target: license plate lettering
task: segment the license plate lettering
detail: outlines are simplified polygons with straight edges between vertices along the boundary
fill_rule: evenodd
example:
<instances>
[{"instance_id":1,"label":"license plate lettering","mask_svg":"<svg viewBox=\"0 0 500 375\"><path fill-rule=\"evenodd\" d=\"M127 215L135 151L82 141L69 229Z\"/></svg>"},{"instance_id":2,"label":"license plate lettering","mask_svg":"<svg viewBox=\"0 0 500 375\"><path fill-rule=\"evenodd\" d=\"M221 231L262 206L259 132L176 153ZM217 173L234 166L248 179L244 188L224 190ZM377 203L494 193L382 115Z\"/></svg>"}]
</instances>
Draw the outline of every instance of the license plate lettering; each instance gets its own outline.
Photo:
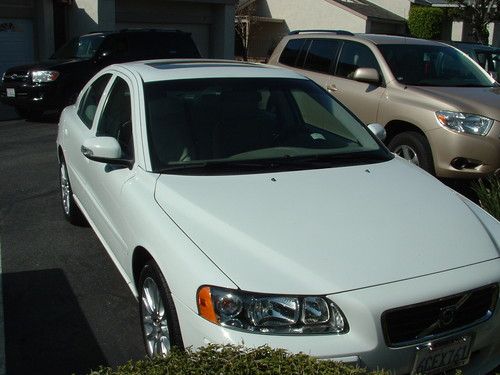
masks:
<instances>
[{"instance_id":1,"label":"license plate lettering","mask_svg":"<svg viewBox=\"0 0 500 375\"><path fill-rule=\"evenodd\" d=\"M471 349L472 340L470 336L466 336L456 340L438 344L432 343L422 348L418 348L416 358L413 369L412 374L432 374L465 365L469 360Z\"/></svg>"},{"instance_id":2,"label":"license plate lettering","mask_svg":"<svg viewBox=\"0 0 500 375\"><path fill-rule=\"evenodd\" d=\"M15 97L15 89L13 88L8 88L7 87L6 92L7 97Z\"/></svg>"}]
</instances>

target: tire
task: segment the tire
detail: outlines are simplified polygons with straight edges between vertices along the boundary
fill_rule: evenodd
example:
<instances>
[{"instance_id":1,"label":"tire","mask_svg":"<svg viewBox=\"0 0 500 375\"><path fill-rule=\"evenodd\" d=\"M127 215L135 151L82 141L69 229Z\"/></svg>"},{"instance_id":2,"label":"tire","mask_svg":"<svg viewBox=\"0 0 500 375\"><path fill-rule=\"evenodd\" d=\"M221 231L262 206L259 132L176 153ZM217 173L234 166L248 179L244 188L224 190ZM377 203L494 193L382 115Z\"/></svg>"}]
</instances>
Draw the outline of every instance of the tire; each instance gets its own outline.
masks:
<instances>
[{"instance_id":1,"label":"tire","mask_svg":"<svg viewBox=\"0 0 500 375\"><path fill-rule=\"evenodd\" d=\"M17 113L20 117L25 119L29 121L38 121L41 119L43 112L42 110L35 110L23 108L15 107L15 109Z\"/></svg>"},{"instance_id":2,"label":"tire","mask_svg":"<svg viewBox=\"0 0 500 375\"><path fill-rule=\"evenodd\" d=\"M67 221L74 225L83 226L87 223L85 218L78 206L76 204L74 200L66 165L66 164L63 158L60 163L60 178L61 196L61 200L63 211L64 216Z\"/></svg>"},{"instance_id":3,"label":"tire","mask_svg":"<svg viewBox=\"0 0 500 375\"><path fill-rule=\"evenodd\" d=\"M435 174L433 158L430 146L425 136L419 133L411 131L407 131L396 135L392 138L388 144L388 148L397 155L402 157L411 163L420 167L431 174Z\"/></svg>"},{"instance_id":4,"label":"tire","mask_svg":"<svg viewBox=\"0 0 500 375\"><path fill-rule=\"evenodd\" d=\"M142 269L139 280L139 310L144 343L147 355L151 357L167 355L173 347L184 349L179 323L175 307L170 290L157 264L151 259Z\"/></svg>"}]
</instances>

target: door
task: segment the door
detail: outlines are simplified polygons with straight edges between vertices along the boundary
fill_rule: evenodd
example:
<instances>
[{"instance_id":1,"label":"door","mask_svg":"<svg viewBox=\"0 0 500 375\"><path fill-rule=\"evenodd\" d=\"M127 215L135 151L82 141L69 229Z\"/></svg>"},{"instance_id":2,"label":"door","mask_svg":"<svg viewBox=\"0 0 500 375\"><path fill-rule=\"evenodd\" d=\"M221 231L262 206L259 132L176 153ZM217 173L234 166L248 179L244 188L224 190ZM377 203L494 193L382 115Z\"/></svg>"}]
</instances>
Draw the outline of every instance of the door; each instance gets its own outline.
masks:
<instances>
[{"instance_id":1,"label":"door","mask_svg":"<svg viewBox=\"0 0 500 375\"><path fill-rule=\"evenodd\" d=\"M92 218L94 214L92 203L92 199L86 179L87 171L89 167L90 160L85 157L81 152L81 146L85 139L92 137L95 132L95 128L94 121L103 95L112 75L108 73L100 76L90 83L86 88L78 104L78 110L72 113L71 118L67 121L61 123L64 148L64 156L66 163L73 192Z\"/></svg>"},{"instance_id":2,"label":"door","mask_svg":"<svg viewBox=\"0 0 500 375\"><path fill-rule=\"evenodd\" d=\"M130 218L126 215L126 207L123 197L123 188L127 181L133 179L136 173L135 164L130 167L118 166L89 160L86 179L92 198L95 211L94 219L108 248L112 251L124 269L126 265L128 252L126 235L128 228L127 224ZM123 159L133 160L135 153L132 131L133 122L132 103L134 96L132 81L117 72L108 93L103 102L102 109L97 115L95 137L106 136L115 138L121 146Z\"/></svg>"},{"instance_id":3,"label":"door","mask_svg":"<svg viewBox=\"0 0 500 375\"><path fill-rule=\"evenodd\" d=\"M34 62L33 31L33 24L31 20L27 19L10 19L0 18L0 44L2 52L0 54L0 76L9 68L18 65L28 64Z\"/></svg>"},{"instance_id":4,"label":"door","mask_svg":"<svg viewBox=\"0 0 500 375\"><path fill-rule=\"evenodd\" d=\"M352 41L344 41L342 45L332 81L327 88L332 94L344 104L357 116L366 124L377 122L380 101L386 90L382 84L375 84L356 81L352 78L357 68L372 68L377 70L382 78L381 69L373 53L367 45Z\"/></svg>"}]
</instances>

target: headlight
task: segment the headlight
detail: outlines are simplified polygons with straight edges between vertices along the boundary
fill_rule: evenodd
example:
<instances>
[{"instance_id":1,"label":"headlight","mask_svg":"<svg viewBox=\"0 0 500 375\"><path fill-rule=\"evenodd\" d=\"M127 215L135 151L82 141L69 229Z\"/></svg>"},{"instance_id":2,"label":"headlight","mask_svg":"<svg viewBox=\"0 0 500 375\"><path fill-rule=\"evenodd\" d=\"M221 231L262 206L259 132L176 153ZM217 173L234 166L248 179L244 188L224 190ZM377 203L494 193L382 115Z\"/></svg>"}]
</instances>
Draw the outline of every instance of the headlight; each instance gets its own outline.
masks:
<instances>
[{"instance_id":1,"label":"headlight","mask_svg":"<svg viewBox=\"0 0 500 375\"><path fill-rule=\"evenodd\" d=\"M6 73L4 72L2 75L2 82L4 82L4 78Z\"/></svg>"},{"instance_id":2,"label":"headlight","mask_svg":"<svg viewBox=\"0 0 500 375\"><path fill-rule=\"evenodd\" d=\"M491 128L494 121L486 117L473 114L449 111L443 111L437 111L435 114L439 124L460 133L465 133L477 135L486 135Z\"/></svg>"},{"instance_id":3,"label":"headlight","mask_svg":"<svg viewBox=\"0 0 500 375\"><path fill-rule=\"evenodd\" d=\"M292 296L264 295L208 286L203 286L197 292L197 302L199 315L216 324L230 328L260 333L275 334L342 334L348 332L348 324L342 312L333 302L322 296Z\"/></svg>"},{"instance_id":4,"label":"headlight","mask_svg":"<svg viewBox=\"0 0 500 375\"><path fill-rule=\"evenodd\" d=\"M35 83L50 82L54 81L58 78L59 74L59 72L55 71L31 71L32 81Z\"/></svg>"}]
</instances>

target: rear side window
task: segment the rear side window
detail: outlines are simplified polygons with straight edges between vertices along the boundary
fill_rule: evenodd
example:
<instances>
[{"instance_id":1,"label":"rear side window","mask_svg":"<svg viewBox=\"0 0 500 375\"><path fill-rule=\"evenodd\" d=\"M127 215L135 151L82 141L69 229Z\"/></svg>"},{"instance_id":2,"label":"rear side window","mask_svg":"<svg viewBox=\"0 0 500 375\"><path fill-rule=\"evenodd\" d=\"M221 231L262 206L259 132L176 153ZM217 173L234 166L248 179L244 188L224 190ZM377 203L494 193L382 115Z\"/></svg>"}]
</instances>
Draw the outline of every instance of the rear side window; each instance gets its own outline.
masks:
<instances>
[{"instance_id":1,"label":"rear side window","mask_svg":"<svg viewBox=\"0 0 500 375\"><path fill-rule=\"evenodd\" d=\"M105 74L97 79L87 90L82 99L78 111L78 115L84 124L90 129L92 125L99 102L106 86L112 74Z\"/></svg>"},{"instance_id":2,"label":"rear side window","mask_svg":"<svg viewBox=\"0 0 500 375\"><path fill-rule=\"evenodd\" d=\"M305 42L305 39L293 39L288 42L283 51L278 61L282 64L290 66L295 66L296 64L297 58L301 49Z\"/></svg>"},{"instance_id":3,"label":"rear side window","mask_svg":"<svg viewBox=\"0 0 500 375\"><path fill-rule=\"evenodd\" d=\"M342 47L340 54L336 72L335 75L345 78L351 79L357 68L372 68L377 70L381 75L381 71L378 63L370 48L360 43L345 41Z\"/></svg>"},{"instance_id":4,"label":"rear side window","mask_svg":"<svg viewBox=\"0 0 500 375\"><path fill-rule=\"evenodd\" d=\"M331 73L331 68L338 51L340 43L338 40L330 39L314 39L311 43L304 65L304 69L325 73Z\"/></svg>"}]
</instances>

